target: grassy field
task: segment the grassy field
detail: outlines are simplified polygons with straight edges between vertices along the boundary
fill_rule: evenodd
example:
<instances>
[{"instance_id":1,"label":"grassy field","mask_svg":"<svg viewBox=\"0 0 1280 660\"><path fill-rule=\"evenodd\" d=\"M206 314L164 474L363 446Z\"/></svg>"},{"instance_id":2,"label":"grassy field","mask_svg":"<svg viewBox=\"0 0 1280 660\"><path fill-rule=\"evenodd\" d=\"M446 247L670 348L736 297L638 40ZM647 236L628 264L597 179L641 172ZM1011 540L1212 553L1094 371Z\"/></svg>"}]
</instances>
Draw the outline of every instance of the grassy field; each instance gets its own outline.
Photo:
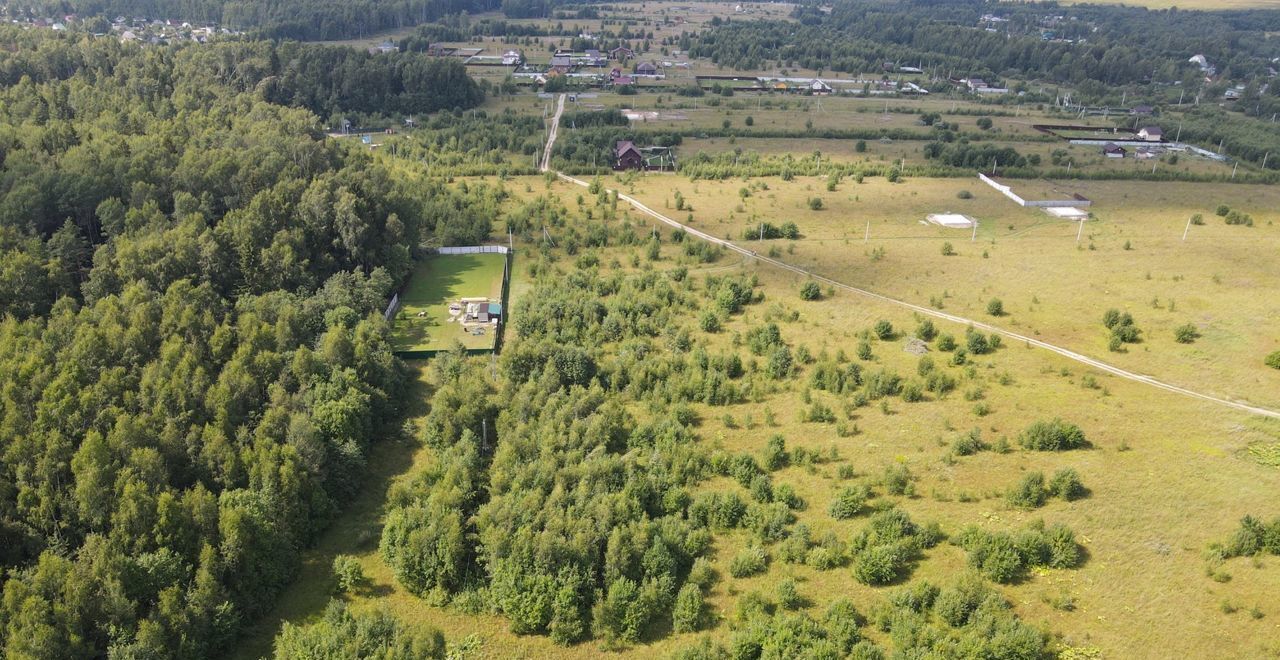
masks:
<instances>
[{"instance_id":1,"label":"grassy field","mask_svg":"<svg viewBox=\"0 0 1280 660\"><path fill-rule=\"evenodd\" d=\"M836 490L849 483L875 484L887 466L905 464L915 478L912 497L882 496L921 522L936 521L950 534L971 523L990 530L1015 530L1036 519L1070 525L1088 551L1088 562L1077 570L1040 570L1022 583L999 588L1022 617L1053 632L1062 646L1096 651L1101 658L1270 657L1276 655L1280 560L1232 560L1218 570L1231 578L1222 583L1206 577L1205 546L1228 536L1244 513L1273 515L1280 470L1255 459L1254 447L1280 447L1280 425L1108 376L1042 351L1009 344L964 366L946 366L946 353L931 357L960 382L953 393L921 402L852 408L826 392L806 392L807 369L750 403L726 407L698 406L701 442L758 455L771 435L783 434L789 447L836 452L838 459L808 467L789 467L773 474L775 484L790 484L808 504L797 514L817 538L828 532L847 539L865 524L865 518L836 522L825 513ZM452 644L470 644L473 657L597 658L606 652L594 641L563 649L541 636L513 636L501 616L467 615L428 603L402 590L376 550L384 494L389 486L433 460L429 448L388 443L372 458L370 484L307 556L303 573L273 614L235 657L257 657L267 651L278 622L314 620L322 612L333 588L329 567L335 553L355 554L370 578L369 586L349 598L355 608L386 608L404 620L440 627ZM798 299L799 276L727 257L712 265L689 264L675 246L666 244L653 268L690 267L690 278L754 271L765 299L731 320L720 333L697 335L715 351L729 349L746 330L770 319L780 324L785 341L819 356L854 352L862 331L882 318L905 330L917 321L900 308L839 292L809 303ZM871 267L919 258L921 269L942 269L925 255L900 247L917 241L934 253L945 238L955 241L968 268L992 267L1002 257L1031 249L1021 267L1037 258L1040 241L1014 242L1016 235L1043 235L1045 245L1075 239L1069 228L1046 225L1042 217L982 193L968 182L948 181L929 183L950 195L962 184L977 193L968 212L985 220L980 233L984 250L995 236L1001 256L979 261L964 232L953 233L896 217L905 214L901 196L922 209L933 205L910 182L875 193L871 183L857 189L877 232L872 247L886 247L887 255ZM815 616L836 597L848 596L864 615L893 590L860 585L845 567L825 572L776 561L765 575L740 579L728 577L728 560L749 540L747 531L716 535L712 558L723 577L708 597L717 622L706 635L724 642L733 633L729 620L739 599L753 590L769 595L782 578L794 578ZM1058 415L1082 426L1094 447L1065 453L1008 452L954 458L948 445L961 433L976 427L989 442L1013 437L1030 422ZM1008 506L1002 493L1028 471L1052 472L1064 466L1079 471L1091 495L1074 503L1055 501L1030 512ZM830 244L864 262L864 247L841 237L849 229L795 214L807 236L795 249L803 257L812 245ZM965 569L964 551L945 543L927 552L911 578L947 582ZM901 337L872 342L873 355L863 368L892 370L912 378L919 358L903 350ZM833 425L799 421L807 397L829 403L858 433L840 438ZM682 189L701 218L711 212L714 188L650 176L639 185ZM678 634L612 654L621 657L663 657L698 639ZM603 269L624 268L643 247L599 249ZM513 199L522 200L547 190L539 177L512 181ZM1020 297L1036 295L1040 275L1023 272ZM701 485L706 489L746 491L719 477ZM514 270L513 297L525 290L521 265ZM838 276L855 281L865 270L859 263ZM570 200L577 190L557 184L550 192ZM863 632L883 646L891 642L869 626ZM960 309L963 296L947 298L948 309ZM953 279L964 278L959 265L947 264ZM782 182L770 181L770 191L784 197ZM940 331L960 335L964 328L942 324ZM1193 229L1207 233L1220 229L1211 224ZM424 368L419 392L429 388ZM817 182L796 182L797 191ZM846 464L854 476L839 476Z\"/></svg>"},{"instance_id":2,"label":"grassy field","mask_svg":"<svg viewBox=\"0 0 1280 660\"><path fill-rule=\"evenodd\" d=\"M754 250L781 249L787 260L840 280L920 304L935 302L948 311L980 318L990 298L1001 298L1007 315L991 321L1157 377L1267 406L1280 407L1280 372L1262 366L1262 357L1280 347L1273 320L1280 317L1280 263L1274 257L1280 245L1280 190L1273 186L1128 182L1015 182L1015 190L1043 187L1067 194L1078 192L1095 201L1078 244L1077 225L1013 203L975 179L912 179L897 185L873 178L860 185L847 180L828 193L823 179L761 179L769 188L741 198L746 181L694 182L676 177L651 175L637 180L633 187L639 198L655 208L674 209L673 195L678 189L693 208L694 225L718 236L738 238L761 221L798 223L802 240L767 242ZM1111 306L1132 312L1145 340L1121 353L1109 353L1101 316ZM970 232L924 224L925 215L941 212L965 213L980 220L976 243L970 243ZM1213 213L1217 204L1228 204L1254 216L1255 227L1229 226ZM1189 345L1175 342L1173 328L1192 322L1202 336ZM1181 240L1191 214L1202 214L1205 225L1190 227L1186 241ZM943 242L953 242L957 255L942 256ZM823 210L810 210L807 200L822 197ZM973 199L957 198L965 190Z\"/></svg>"},{"instance_id":3,"label":"grassy field","mask_svg":"<svg viewBox=\"0 0 1280 660\"><path fill-rule=\"evenodd\" d=\"M446 349L458 341L468 348L493 348L495 335L492 327L487 328L484 335L473 335L463 329L463 325L450 321L448 304L464 297L486 297L496 301L501 299L505 255L498 254L463 254L459 255L434 255L421 260L417 265L408 285L400 295L401 309L394 322L394 347L401 351L434 350ZM425 316L419 317L419 312L426 312Z\"/></svg>"}]
</instances>

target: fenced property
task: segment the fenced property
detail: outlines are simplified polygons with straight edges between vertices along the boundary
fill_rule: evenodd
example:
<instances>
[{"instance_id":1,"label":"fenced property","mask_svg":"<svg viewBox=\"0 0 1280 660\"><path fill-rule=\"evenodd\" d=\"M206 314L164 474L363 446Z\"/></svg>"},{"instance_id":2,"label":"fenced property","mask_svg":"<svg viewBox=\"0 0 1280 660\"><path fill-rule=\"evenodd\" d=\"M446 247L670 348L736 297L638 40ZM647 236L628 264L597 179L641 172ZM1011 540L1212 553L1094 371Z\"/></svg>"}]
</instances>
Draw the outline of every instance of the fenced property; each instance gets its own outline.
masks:
<instances>
[{"instance_id":1,"label":"fenced property","mask_svg":"<svg viewBox=\"0 0 1280 660\"><path fill-rule=\"evenodd\" d=\"M441 351L451 349L458 341L470 352L489 352L499 349L506 315L507 288L511 251L506 246L475 246L455 248L441 248L418 262L408 282L394 298L386 313L393 326L393 345L398 356L416 358L429 357Z\"/></svg>"},{"instance_id":2,"label":"fenced property","mask_svg":"<svg viewBox=\"0 0 1280 660\"><path fill-rule=\"evenodd\" d=\"M1070 199L1028 200L1013 191L1012 187L1000 183L987 175L978 173L979 179L1020 206L1045 208L1056 207L1091 207L1092 201L1078 194L1074 194Z\"/></svg>"}]
</instances>

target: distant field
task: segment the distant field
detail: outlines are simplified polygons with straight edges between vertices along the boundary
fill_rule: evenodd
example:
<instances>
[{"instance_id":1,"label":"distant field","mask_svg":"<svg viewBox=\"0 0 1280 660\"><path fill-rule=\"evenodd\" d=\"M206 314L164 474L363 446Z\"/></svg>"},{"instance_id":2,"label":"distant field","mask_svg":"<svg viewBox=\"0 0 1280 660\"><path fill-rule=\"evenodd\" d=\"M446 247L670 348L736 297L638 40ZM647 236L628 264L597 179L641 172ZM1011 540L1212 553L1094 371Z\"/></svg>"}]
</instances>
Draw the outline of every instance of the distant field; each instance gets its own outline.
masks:
<instances>
[{"instance_id":1,"label":"distant field","mask_svg":"<svg viewBox=\"0 0 1280 660\"><path fill-rule=\"evenodd\" d=\"M450 322L449 303L463 297L487 297L493 300L500 300L505 256L500 254L467 254L463 255L434 255L419 262L407 288L400 296L401 310L394 321L394 347L399 351L441 350L451 347L456 340L468 348L493 348L495 335L493 327L488 327L483 335L473 335L464 331L460 323ZM418 317L418 312L426 312L425 317Z\"/></svg>"}]
</instances>

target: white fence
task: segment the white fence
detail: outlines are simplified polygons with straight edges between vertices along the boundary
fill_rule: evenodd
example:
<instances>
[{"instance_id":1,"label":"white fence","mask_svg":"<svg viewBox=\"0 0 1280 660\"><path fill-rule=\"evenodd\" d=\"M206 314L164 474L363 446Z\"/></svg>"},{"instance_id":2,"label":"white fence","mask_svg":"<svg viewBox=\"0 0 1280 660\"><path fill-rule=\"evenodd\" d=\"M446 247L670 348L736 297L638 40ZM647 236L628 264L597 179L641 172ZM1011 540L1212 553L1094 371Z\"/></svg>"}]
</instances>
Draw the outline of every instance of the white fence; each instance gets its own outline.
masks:
<instances>
[{"instance_id":1,"label":"white fence","mask_svg":"<svg viewBox=\"0 0 1280 660\"><path fill-rule=\"evenodd\" d=\"M399 304L398 293L392 296L393 297L384 313L384 319L388 322L390 322L394 316L398 308Z\"/></svg>"},{"instance_id":2,"label":"white fence","mask_svg":"<svg viewBox=\"0 0 1280 660\"><path fill-rule=\"evenodd\" d=\"M1087 207L1091 205L1091 201L1086 199L1054 200L1038 200L1032 201L1026 200L1014 193L1011 187L999 183L984 174L980 173L978 175L981 180L1019 205L1025 207L1035 207L1040 208L1080 206Z\"/></svg>"},{"instance_id":3,"label":"white fence","mask_svg":"<svg viewBox=\"0 0 1280 660\"><path fill-rule=\"evenodd\" d=\"M511 249L506 246L494 245L496 246L474 246L444 247L436 248L435 252L439 254L452 254L450 255L463 254L492 253L507 254Z\"/></svg>"}]
</instances>

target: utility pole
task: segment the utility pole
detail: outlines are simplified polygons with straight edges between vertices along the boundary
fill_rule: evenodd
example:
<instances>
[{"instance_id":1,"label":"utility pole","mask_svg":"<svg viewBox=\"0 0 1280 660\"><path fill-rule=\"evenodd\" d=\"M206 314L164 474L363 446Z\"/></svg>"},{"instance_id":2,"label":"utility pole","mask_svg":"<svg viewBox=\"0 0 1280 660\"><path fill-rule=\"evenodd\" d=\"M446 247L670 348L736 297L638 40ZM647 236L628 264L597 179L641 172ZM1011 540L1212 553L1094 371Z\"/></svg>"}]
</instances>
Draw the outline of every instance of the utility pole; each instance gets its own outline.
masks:
<instances>
[{"instance_id":1,"label":"utility pole","mask_svg":"<svg viewBox=\"0 0 1280 660\"><path fill-rule=\"evenodd\" d=\"M975 219L972 220L973 228L973 232L971 238L971 243L976 241L976 232L978 225L978 221Z\"/></svg>"},{"instance_id":2,"label":"utility pole","mask_svg":"<svg viewBox=\"0 0 1280 660\"><path fill-rule=\"evenodd\" d=\"M1182 239L1185 243L1189 230L1190 225L1191 226L1193 216L1189 216L1187 223L1184 229L1184 233Z\"/></svg>"},{"instance_id":3,"label":"utility pole","mask_svg":"<svg viewBox=\"0 0 1280 660\"><path fill-rule=\"evenodd\" d=\"M1077 244L1080 242L1082 234L1083 226L1085 222L1085 219L1079 220L1079 225L1077 237Z\"/></svg>"},{"instance_id":4,"label":"utility pole","mask_svg":"<svg viewBox=\"0 0 1280 660\"><path fill-rule=\"evenodd\" d=\"M868 242L869 242L869 235L870 225L869 220L867 220L866 227L866 231L864 237L864 244Z\"/></svg>"}]
</instances>

